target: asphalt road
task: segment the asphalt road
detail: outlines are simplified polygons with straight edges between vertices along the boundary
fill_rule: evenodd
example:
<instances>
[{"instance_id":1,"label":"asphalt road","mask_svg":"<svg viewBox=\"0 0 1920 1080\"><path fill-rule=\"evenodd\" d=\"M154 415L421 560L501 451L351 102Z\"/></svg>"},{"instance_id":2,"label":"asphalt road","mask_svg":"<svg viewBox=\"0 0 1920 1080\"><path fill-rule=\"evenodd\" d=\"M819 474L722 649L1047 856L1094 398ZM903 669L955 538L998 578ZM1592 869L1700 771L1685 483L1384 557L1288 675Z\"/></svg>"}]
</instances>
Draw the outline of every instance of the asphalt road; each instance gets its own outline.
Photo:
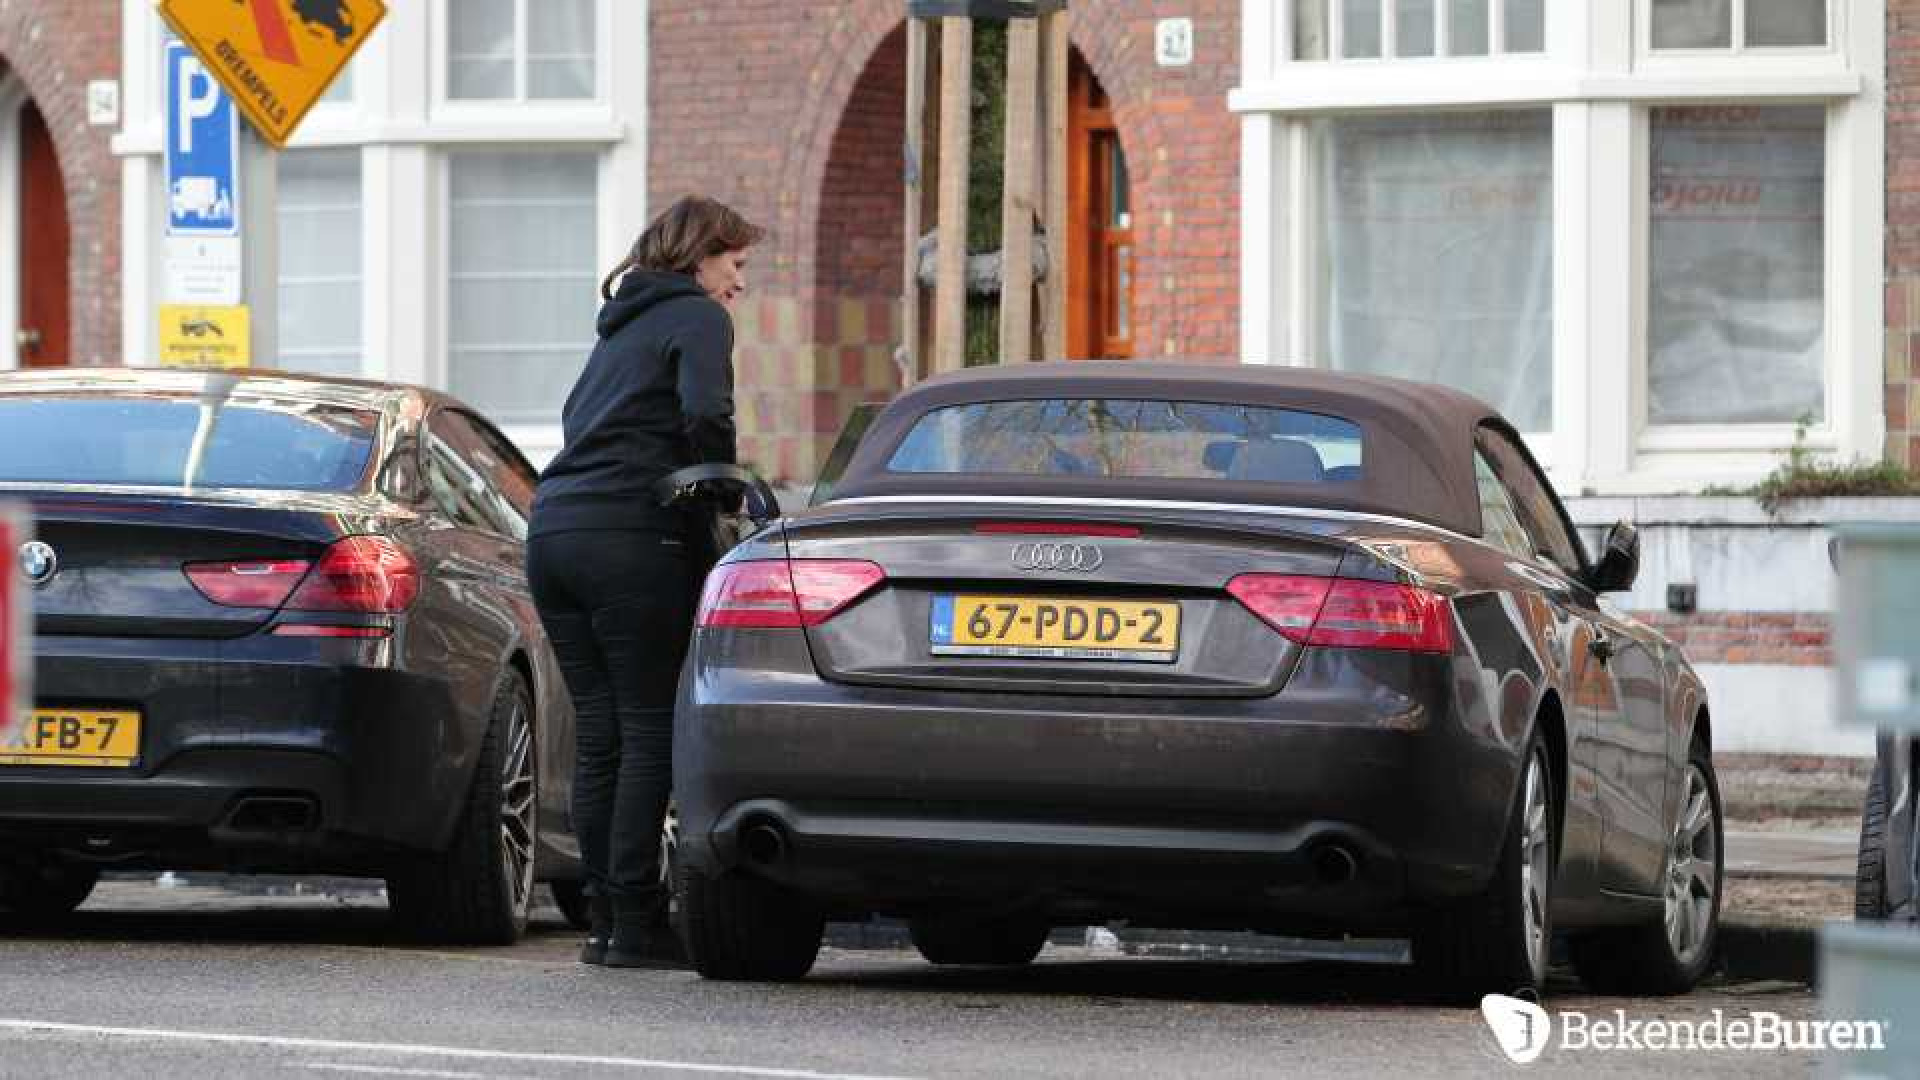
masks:
<instances>
[{"instance_id":1,"label":"asphalt road","mask_svg":"<svg viewBox=\"0 0 1920 1080\"><path fill-rule=\"evenodd\" d=\"M1510 1070L1479 1012L1421 1003L1400 967L1375 963L1285 963L1130 957L1107 950L1050 946L1038 964L1023 970L932 969L910 953L830 950L806 983L778 987L704 982L688 972L588 969L571 960L578 939L549 910L526 942L512 949L426 949L392 940L377 897L249 897L219 890L110 882L62 932L0 937L0 1077L280 1078L855 1077L1484 1076ZM1551 1044L1530 1075L1744 1077L1805 1074L1819 1062L1810 1052L1572 1051ZM1677 1000L1592 999L1567 982L1547 1005L1606 1017L1623 1007L1633 1019L1706 1019L1718 1008L1730 1019L1763 1009L1791 1020L1818 1019L1818 1000L1801 985L1718 985Z\"/></svg>"}]
</instances>

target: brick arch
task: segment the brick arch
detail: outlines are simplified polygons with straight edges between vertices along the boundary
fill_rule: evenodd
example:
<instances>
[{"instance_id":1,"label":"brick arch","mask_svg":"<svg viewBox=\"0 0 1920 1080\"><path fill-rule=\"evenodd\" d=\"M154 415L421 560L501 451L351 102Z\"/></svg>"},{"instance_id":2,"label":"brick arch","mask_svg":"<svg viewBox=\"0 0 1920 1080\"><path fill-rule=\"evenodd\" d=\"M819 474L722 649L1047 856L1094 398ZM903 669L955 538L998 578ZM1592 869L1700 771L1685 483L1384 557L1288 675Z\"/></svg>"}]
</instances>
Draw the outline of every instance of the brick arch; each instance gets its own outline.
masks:
<instances>
[{"instance_id":1,"label":"brick arch","mask_svg":"<svg viewBox=\"0 0 1920 1080\"><path fill-rule=\"evenodd\" d=\"M739 0L652 0L650 11L649 193L656 206L686 191L704 191L731 202L772 232L749 272L751 292L736 314L736 397L744 456L778 478L806 480L829 443L851 387L875 385L898 320L898 284L879 294L853 285L846 253L830 248L847 215L828 201L858 194L875 206L901 188L901 147L843 143L842 150L868 160L835 162L836 141L854 138L847 118L875 107L874 62L905 22L905 0ZM1237 350L1238 124L1225 108L1237 67L1239 0L1193 0L1200 59L1188 69L1158 69L1152 54L1154 23L1164 0L1088 0L1074 5L1071 39L1105 87L1135 176L1135 354L1223 358ZM891 108L904 115L904 82ZM877 254L868 279L882 283Z\"/></svg>"},{"instance_id":2,"label":"brick arch","mask_svg":"<svg viewBox=\"0 0 1920 1080\"><path fill-rule=\"evenodd\" d=\"M906 35L903 21L876 47L839 116L822 169L813 218L813 287L882 296L899 291L904 205L904 181L901 154L905 139Z\"/></svg>"},{"instance_id":3,"label":"brick arch","mask_svg":"<svg viewBox=\"0 0 1920 1080\"><path fill-rule=\"evenodd\" d=\"M64 183L71 245L67 274L72 327L71 360L77 365L99 365L119 361L120 323L120 168L109 147L110 128L88 126L85 97L88 80L120 77L120 4L112 0L70 0L58 5L14 4L0 7L0 70L19 80L47 123Z\"/></svg>"},{"instance_id":4,"label":"brick arch","mask_svg":"<svg viewBox=\"0 0 1920 1080\"><path fill-rule=\"evenodd\" d=\"M788 190L800 193L790 218L782 217L788 236L814 241L803 246L816 249L823 190L833 155L833 143L848 109L882 45L904 26L901 0L856 0L843 6L828 34L839 44L810 75L819 92L808 95L801 106L783 172ZM1074 9L1070 23L1070 39L1108 93L1142 207L1151 205L1153 168L1162 142L1161 126L1144 104L1139 36L1127 18L1098 7ZM798 264L802 280L814 281L816 267L808 256Z\"/></svg>"},{"instance_id":5,"label":"brick arch","mask_svg":"<svg viewBox=\"0 0 1920 1080\"><path fill-rule=\"evenodd\" d=\"M827 34L838 47L824 54L811 75L810 84L815 89L802 100L783 173L789 191L799 193L793 208L792 237L806 249L797 266L800 280L811 283L815 279L814 251L825 179L833 154L833 145L850 105L854 102L861 79L888 38L904 26L901 0L859 0L842 6ZM904 99L899 104L904 114Z\"/></svg>"}]
</instances>

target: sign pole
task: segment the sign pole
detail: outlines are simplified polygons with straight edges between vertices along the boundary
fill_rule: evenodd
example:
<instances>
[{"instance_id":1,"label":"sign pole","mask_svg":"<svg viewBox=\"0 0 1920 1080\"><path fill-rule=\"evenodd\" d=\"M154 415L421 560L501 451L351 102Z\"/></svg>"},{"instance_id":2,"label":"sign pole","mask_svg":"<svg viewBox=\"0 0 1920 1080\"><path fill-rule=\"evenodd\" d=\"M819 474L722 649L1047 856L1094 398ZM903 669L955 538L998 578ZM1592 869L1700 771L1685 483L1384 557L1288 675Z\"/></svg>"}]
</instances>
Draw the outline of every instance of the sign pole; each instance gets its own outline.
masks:
<instances>
[{"instance_id":1,"label":"sign pole","mask_svg":"<svg viewBox=\"0 0 1920 1080\"><path fill-rule=\"evenodd\" d=\"M242 304L249 310L251 365L258 367L279 368L277 322L279 274L277 152L251 125L241 125L243 131L240 148L242 181L246 196L240 219L247 251L244 263Z\"/></svg>"}]
</instances>

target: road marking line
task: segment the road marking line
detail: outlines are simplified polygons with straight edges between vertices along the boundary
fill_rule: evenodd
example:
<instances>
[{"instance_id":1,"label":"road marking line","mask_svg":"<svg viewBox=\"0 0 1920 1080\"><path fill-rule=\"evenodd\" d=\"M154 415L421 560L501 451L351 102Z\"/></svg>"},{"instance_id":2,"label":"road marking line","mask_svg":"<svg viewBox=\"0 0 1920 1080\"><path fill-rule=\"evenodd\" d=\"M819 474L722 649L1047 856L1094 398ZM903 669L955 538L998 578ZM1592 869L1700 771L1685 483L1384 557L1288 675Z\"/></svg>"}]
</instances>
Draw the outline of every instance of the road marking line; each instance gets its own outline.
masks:
<instances>
[{"instance_id":1,"label":"road marking line","mask_svg":"<svg viewBox=\"0 0 1920 1080\"><path fill-rule=\"evenodd\" d=\"M132 1040L188 1042L442 1057L448 1058L594 1066L643 1070L666 1070L772 1078L776 1080L905 1080L909 1078L823 1072L804 1069L687 1062L612 1056L501 1051L422 1044L364 1042L300 1037L115 1027L17 1019L0 1019L0 1030L27 1033L91 1035Z\"/></svg>"},{"instance_id":2,"label":"road marking line","mask_svg":"<svg viewBox=\"0 0 1920 1080\"><path fill-rule=\"evenodd\" d=\"M330 1063L289 1063L287 1067L313 1070L382 1075L433 1078L440 1080L513 1080L501 1074L489 1074L429 1069L418 1069L383 1066Z\"/></svg>"}]
</instances>

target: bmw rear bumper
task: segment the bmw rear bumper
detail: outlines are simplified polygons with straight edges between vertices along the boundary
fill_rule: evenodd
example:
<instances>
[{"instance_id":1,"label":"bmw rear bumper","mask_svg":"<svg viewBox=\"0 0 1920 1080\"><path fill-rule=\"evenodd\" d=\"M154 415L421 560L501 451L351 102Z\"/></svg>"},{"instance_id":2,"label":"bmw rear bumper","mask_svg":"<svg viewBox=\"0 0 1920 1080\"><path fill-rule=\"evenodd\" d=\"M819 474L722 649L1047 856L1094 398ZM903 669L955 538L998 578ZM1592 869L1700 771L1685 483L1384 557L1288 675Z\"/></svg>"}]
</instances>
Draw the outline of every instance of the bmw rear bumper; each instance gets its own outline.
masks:
<instances>
[{"instance_id":1,"label":"bmw rear bumper","mask_svg":"<svg viewBox=\"0 0 1920 1080\"><path fill-rule=\"evenodd\" d=\"M443 848L463 803L482 732L465 720L444 680L393 670L390 641L253 638L224 641L42 638L36 642L36 697L41 705L134 709L142 716L141 756L131 768L0 766L0 843L13 850L55 851L126 867L377 874L406 857Z\"/></svg>"}]
</instances>

